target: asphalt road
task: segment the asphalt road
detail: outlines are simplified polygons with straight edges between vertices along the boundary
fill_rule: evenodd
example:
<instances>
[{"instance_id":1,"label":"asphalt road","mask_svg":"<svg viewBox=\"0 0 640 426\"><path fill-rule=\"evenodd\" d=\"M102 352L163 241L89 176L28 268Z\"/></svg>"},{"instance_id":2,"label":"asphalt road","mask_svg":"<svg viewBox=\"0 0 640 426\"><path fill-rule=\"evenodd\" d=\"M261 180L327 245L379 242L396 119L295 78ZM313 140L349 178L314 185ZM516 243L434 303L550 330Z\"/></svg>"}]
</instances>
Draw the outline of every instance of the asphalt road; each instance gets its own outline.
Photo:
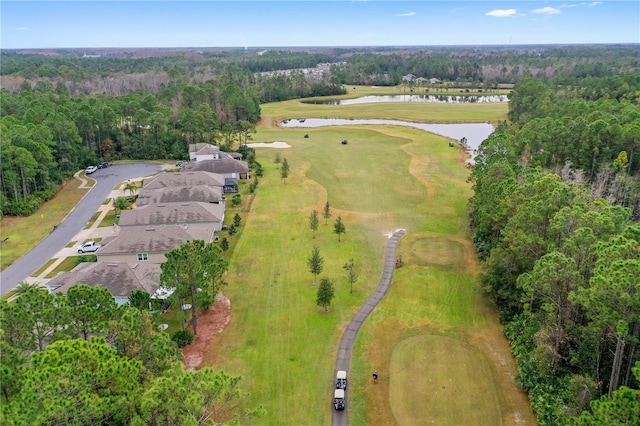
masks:
<instances>
[{"instance_id":1,"label":"asphalt road","mask_svg":"<svg viewBox=\"0 0 640 426\"><path fill-rule=\"evenodd\" d=\"M0 273L0 295L4 295L22 281L28 277L43 265L70 242L87 224L116 185L124 181L154 174L161 170L161 166L156 164L143 163L114 165L104 169L100 169L89 176L97 182L93 187L58 226L34 248L24 255L10 266Z\"/></svg>"},{"instance_id":2,"label":"asphalt road","mask_svg":"<svg viewBox=\"0 0 640 426\"><path fill-rule=\"evenodd\" d=\"M334 375L332 379L334 384L337 371L342 370L347 371L347 375L348 383L351 383L350 368L353 347L359 330L362 324L373 310L386 294L391 283L396 264L396 250L398 242L406 233L405 229L399 229L390 238L385 251L383 274L375 291L350 322L344 332L339 345L335 367ZM349 426L349 400L348 393L350 384L345 392L345 410L338 411L333 408L333 388L331 396L332 410L332 426ZM373 380L369 376L357 380Z\"/></svg>"}]
</instances>

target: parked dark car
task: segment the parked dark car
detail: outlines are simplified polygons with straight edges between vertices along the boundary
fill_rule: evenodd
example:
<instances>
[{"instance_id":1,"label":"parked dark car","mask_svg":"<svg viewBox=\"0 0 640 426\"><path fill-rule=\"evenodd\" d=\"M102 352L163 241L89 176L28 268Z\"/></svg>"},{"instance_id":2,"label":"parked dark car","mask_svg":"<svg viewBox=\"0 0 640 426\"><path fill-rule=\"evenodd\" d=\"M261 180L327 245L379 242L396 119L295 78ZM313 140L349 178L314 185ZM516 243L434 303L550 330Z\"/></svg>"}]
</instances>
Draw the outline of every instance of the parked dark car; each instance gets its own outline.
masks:
<instances>
[{"instance_id":1,"label":"parked dark car","mask_svg":"<svg viewBox=\"0 0 640 426\"><path fill-rule=\"evenodd\" d=\"M108 162L103 162L101 163L97 166L99 169L106 168L110 165L109 164Z\"/></svg>"}]
</instances>

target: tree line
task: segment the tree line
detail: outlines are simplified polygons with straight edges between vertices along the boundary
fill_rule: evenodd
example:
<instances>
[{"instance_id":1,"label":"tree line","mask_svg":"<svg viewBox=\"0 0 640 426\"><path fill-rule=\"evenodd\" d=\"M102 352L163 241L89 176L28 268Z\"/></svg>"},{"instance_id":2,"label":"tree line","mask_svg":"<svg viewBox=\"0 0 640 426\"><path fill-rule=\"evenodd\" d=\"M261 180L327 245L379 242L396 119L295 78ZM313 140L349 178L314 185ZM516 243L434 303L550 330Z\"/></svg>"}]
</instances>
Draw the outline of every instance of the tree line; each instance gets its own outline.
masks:
<instances>
[{"instance_id":1,"label":"tree line","mask_svg":"<svg viewBox=\"0 0 640 426\"><path fill-rule=\"evenodd\" d=\"M640 86L637 76L623 74L613 77L603 77L597 86L624 88L613 93L602 90L602 97L592 98L591 79L573 79L571 85L527 79L517 83L510 97L509 123L504 123L480 146L470 178L475 192L470 201L470 223L478 253L483 265L480 278L483 289L497 304L519 368L517 379L530 398L532 408L540 424L637 424L640 414L640 240L640 162L637 157L640 134L637 94Z\"/></svg>"},{"instance_id":2,"label":"tree line","mask_svg":"<svg viewBox=\"0 0 640 426\"><path fill-rule=\"evenodd\" d=\"M640 65L635 47L626 45L577 46L557 46L529 45L528 46L420 47L406 48L382 47L303 49L235 50L195 52L191 51L167 53L160 49L156 52L134 48L126 52L104 52L105 56L94 58L81 57L80 52L70 49L56 51L57 55L40 55L2 50L3 64L0 74L21 77L33 81L44 79L67 82L72 86L91 80L117 79L124 75L148 75L144 83L149 90L154 91L158 80L166 85L178 77L192 84L210 79L217 75L227 75L244 73L248 76L259 73L312 68L324 63L334 64L330 78L335 84L369 84L398 85L406 74L449 81L473 81L480 82L492 80L498 83L514 83L527 76L549 80L558 76L601 77L614 75L624 71L637 70ZM273 101L265 98L263 102Z\"/></svg>"},{"instance_id":3,"label":"tree line","mask_svg":"<svg viewBox=\"0 0 640 426\"><path fill-rule=\"evenodd\" d=\"M165 425L170 424L192 425L232 421L260 415L263 411L261 407L240 412L231 408L243 399L244 395L239 386L241 379L207 367L194 372L183 369L179 347L166 333L155 330L151 311L128 305L117 307L108 289L81 285L71 287L66 294L53 294L39 287L24 285L15 301L0 300L0 314L1 422L6 425L47 424ZM132 297L132 300L149 300L145 298Z\"/></svg>"},{"instance_id":4,"label":"tree line","mask_svg":"<svg viewBox=\"0 0 640 426\"><path fill-rule=\"evenodd\" d=\"M62 182L78 170L99 162L123 159L186 159L188 144L202 142L218 144L224 150L235 150L243 146L255 131L255 124L260 117L259 103L255 96L229 79L219 83L211 82L198 86L185 85L172 87L156 95L141 92L118 97L95 94L87 97L72 98L48 84L39 83L32 89L28 84L18 93L1 90L2 140L0 149L3 160L0 178L2 208L3 214L21 215L33 212L41 203L54 195Z\"/></svg>"}]
</instances>

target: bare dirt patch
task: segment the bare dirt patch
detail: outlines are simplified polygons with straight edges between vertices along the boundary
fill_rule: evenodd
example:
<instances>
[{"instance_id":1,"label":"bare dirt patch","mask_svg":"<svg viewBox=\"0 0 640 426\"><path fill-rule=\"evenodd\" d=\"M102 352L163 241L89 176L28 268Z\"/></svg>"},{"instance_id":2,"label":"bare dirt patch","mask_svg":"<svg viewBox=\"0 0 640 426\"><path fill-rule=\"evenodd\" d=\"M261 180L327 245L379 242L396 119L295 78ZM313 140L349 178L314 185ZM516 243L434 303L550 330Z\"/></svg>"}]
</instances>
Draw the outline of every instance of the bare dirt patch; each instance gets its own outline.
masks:
<instances>
[{"instance_id":1,"label":"bare dirt patch","mask_svg":"<svg viewBox=\"0 0 640 426\"><path fill-rule=\"evenodd\" d=\"M201 367L204 355L214 338L224 330L230 322L231 316L231 301L221 293L218 294L214 303L207 311L203 312L198 315L198 333L193 344L184 347L182 351L184 368L190 370L195 370Z\"/></svg>"}]
</instances>

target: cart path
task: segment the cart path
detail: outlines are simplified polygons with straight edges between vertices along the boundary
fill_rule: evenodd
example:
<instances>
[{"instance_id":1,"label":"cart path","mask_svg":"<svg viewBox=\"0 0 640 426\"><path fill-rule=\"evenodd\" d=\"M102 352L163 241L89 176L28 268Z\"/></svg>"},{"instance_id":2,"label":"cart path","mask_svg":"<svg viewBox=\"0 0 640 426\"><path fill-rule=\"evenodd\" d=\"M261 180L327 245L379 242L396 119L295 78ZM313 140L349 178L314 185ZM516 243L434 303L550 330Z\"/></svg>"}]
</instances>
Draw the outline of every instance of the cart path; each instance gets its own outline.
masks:
<instances>
[{"instance_id":1,"label":"cart path","mask_svg":"<svg viewBox=\"0 0 640 426\"><path fill-rule=\"evenodd\" d=\"M334 374L332 378L333 383L331 396L332 422L332 426L349 426L349 408L348 387L345 393L346 406L344 411L338 411L333 408L333 389L335 385L336 372L340 370L345 370L348 374L348 380L351 381L350 372L350 367L353 347L359 330L362 324L386 294L391 283L396 264L396 250L398 242L407 232L405 229L397 229L389 239L386 249L384 259L384 267L382 275L376 290L369 299L360 309L349 323L344 332L341 339L338 350Z\"/></svg>"}]
</instances>

